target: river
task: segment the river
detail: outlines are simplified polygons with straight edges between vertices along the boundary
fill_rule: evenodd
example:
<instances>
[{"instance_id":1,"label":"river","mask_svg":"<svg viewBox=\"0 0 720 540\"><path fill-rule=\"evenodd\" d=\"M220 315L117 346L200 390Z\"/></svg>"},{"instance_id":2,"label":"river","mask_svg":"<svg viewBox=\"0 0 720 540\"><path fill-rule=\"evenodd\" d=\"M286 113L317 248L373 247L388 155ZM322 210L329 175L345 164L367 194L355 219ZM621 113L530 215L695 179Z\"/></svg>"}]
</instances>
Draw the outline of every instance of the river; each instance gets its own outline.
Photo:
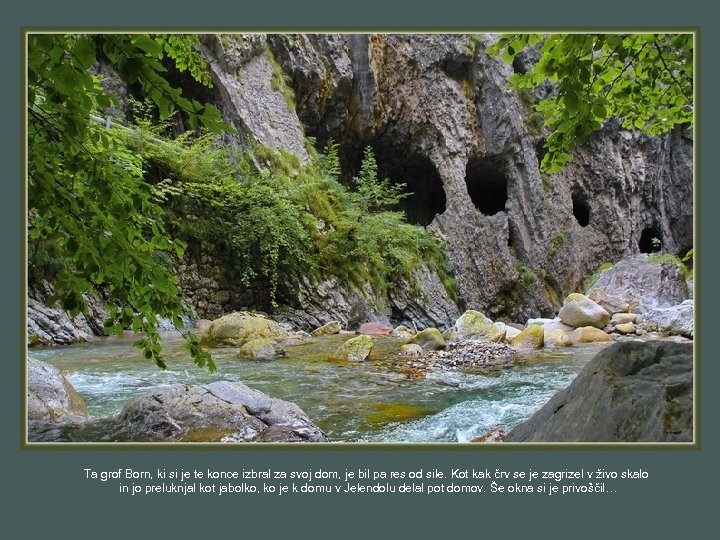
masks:
<instances>
[{"instance_id":1,"label":"river","mask_svg":"<svg viewBox=\"0 0 720 540\"><path fill-rule=\"evenodd\" d=\"M129 399L160 387L177 383L201 384L219 380L238 381L274 397L296 402L332 441L357 442L467 442L498 426L507 431L528 418L556 392L570 384L588 360L601 349L602 345L591 345L546 349L521 356L514 367L484 372L432 372L422 379L412 378L392 368L399 341L392 338L375 338L376 351L374 360L352 363L328 360L332 353L347 336L317 338L306 344L285 347L288 356L270 361L241 360L233 349L213 350L218 372L212 373L196 367L182 347L184 340L175 336L166 336L164 342L170 370L164 372L142 357L133 345L134 338L104 338L94 342L63 347L32 348L28 355L57 366L86 401L92 420L98 420L117 414ZM73 433L72 440L96 441L101 434L91 428Z\"/></svg>"}]
</instances>

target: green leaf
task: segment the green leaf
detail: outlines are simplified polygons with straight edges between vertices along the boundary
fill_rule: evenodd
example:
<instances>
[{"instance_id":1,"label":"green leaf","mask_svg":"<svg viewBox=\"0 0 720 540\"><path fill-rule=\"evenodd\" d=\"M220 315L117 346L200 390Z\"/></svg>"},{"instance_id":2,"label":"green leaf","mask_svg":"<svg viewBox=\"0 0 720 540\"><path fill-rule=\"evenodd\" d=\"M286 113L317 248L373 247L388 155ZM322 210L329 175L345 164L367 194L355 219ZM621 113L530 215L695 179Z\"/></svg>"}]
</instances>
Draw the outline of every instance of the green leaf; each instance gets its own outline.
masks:
<instances>
[{"instance_id":1,"label":"green leaf","mask_svg":"<svg viewBox=\"0 0 720 540\"><path fill-rule=\"evenodd\" d=\"M148 35L138 35L132 38L132 44L141 49L147 53L153 56L160 57L162 54L162 45L158 43Z\"/></svg>"}]
</instances>

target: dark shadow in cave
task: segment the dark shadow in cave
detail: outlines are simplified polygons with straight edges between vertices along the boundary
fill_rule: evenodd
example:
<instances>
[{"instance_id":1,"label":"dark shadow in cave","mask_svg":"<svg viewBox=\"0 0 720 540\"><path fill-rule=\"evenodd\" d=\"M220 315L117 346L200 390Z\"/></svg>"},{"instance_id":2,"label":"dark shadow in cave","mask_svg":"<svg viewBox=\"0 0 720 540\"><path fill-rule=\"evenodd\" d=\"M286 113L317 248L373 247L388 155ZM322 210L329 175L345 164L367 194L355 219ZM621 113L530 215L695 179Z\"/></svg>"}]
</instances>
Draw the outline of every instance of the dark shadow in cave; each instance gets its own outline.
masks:
<instances>
[{"instance_id":1,"label":"dark shadow in cave","mask_svg":"<svg viewBox=\"0 0 720 540\"><path fill-rule=\"evenodd\" d=\"M655 227L646 227L642 232L638 243L638 247L641 253L648 253L659 252L662 246L662 236L659 230Z\"/></svg>"},{"instance_id":2,"label":"dark shadow in cave","mask_svg":"<svg viewBox=\"0 0 720 540\"><path fill-rule=\"evenodd\" d=\"M585 227L590 223L590 208L585 196L577 191L573 191L572 197L573 215L580 226Z\"/></svg>"},{"instance_id":3,"label":"dark shadow in cave","mask_svg":"<svg viewBox=\"0 0 720 540\"><path fill-rule=\"evenodd\" d=\"M502 162L497 156L481 157L472 158L467 162L465 179L468 193L475 207L484 215L493 215L505 210L505 206L507 202L507 179L503 170Z\"/></svg>"}]
</instances>

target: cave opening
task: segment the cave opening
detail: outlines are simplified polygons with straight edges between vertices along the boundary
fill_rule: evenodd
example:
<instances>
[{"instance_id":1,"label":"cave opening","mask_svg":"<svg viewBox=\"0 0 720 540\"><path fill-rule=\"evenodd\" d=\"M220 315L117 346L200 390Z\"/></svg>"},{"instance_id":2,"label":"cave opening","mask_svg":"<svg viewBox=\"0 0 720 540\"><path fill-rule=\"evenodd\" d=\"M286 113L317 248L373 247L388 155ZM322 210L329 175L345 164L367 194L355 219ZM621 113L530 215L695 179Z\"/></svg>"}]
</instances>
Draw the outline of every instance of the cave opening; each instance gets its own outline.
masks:
<instances>
[{"instance_id":1,"label":"cave opening","mask_svg":"<svg viewBox=\"0 0 720 540\"><path fill-rule=\"evenodd\" d=\"M404 183L406 186L404 191L411 194L400 201L397 209L405 213L407 222L415 225L426 226L430 224L437 215L445 211L447 202L442 180L435 166L429 157L404 147L396 145L388 145L381 141L376 141L371 145L376 161L379 181L386 178L392 183ZM363 146L355 151L349 167L342 167L350 172L350 178L358 173L362 159Z\"/></svg>"},{"instance_id":2,"label":"cave opening","mask_svg":"<svg viewBox=\"0 0 720 540\"><path fill-rule=\"evenodd\" d=\"M655 227L645 227L642 232L638 243L638 247L641 253L650 253L659 252L662 246L662 236L659 230Z\"/></svg>"},{"instance_id":3,"label":"cave opening","mask_svg":"<svg viewBox=\"0 0 720 540\"><path fill-rule=\"evenodd\" d=\"M497 156L481 157L474 157L467 162L465 179L468 194L476 209L485 215L494 215L504 210L508 199L507 190L507 178L504 172L502 163Z\"/></svg>"},{"instance_id":4,"label":"cave opening","mask_svg":"<svg viewBox=\"0 0 720 540\"><path fill-rule=\"evenodd\" d=\"M573 215L580 226L584 227L588 226L590 219L590 208L584 195L576 191L572 195L572 199Z\"/></svg>"}]
</instances>

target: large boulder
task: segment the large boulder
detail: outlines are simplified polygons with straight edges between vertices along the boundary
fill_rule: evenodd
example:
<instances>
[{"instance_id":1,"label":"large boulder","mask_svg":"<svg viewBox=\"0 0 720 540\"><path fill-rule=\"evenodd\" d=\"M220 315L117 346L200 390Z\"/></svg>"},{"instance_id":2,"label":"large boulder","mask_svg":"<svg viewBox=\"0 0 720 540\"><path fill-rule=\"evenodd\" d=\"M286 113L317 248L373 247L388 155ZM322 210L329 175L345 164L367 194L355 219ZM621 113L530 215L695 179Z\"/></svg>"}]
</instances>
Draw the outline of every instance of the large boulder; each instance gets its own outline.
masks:
<instances>
[{"instance_id":1,"label":"large boulder","mask_svg":"<svg viewBox=\"0 0 720 540\"><path fill-rule=\"evenodd\" d=\"M688 442L693 440L693 347L689 343L625 341L617 343L605 349L593 358L568 388L560 391L527 421L519 425L509 433L506 442Z\"/></svg>"},{"instance_id":2,"label":"large boulder","mask_svg":"<svg viewBox=\"0 0 720 540\"><path fill-rule=\"evenodd\" d=\"M127 404L116 418L117 426L112 436L114 440L149 441L213 442L324 442L328 440L322 430L312 423L306 414L294 403L272 398L263 393L239 383L218 381L204 385L186 385L180 384L162 388L136 398Z\"/></svg>"},{"instance_id":3,"label":"large boulder","mask_svg":"<svg viewBox=\"0 0 720 540\"><path fill-rule=\"evenodd\" d=\"M602 330L592 326L586 326L575 329L568 335L573 343L592 343L609 342L613 341L612 337Z\"/></svg>"},{"instance_id":4,"label":"large boulder","mask_svg":"<svg viewBox=\"0 0 720 540\"><path fill-rule=\"evenodd\" d=\"M456 339L460 341L467 340L483 340L493 342L500 342L504 340L506 331L506 325L502 323L495 323L480 312L473 310L466 310L457 320L454 326L454 331Z\"/></svg>"},{"instance_id":5,"label":"large boulder","mask_svg":"<svg viewBox=\"0 0 720 540\"><path fill-rule=\"evenodd\" d=\"M374 343L372 337L365 335L362 335L349 339L338 348L333 356L337 360L364 361L371 353Z\"/></svg>"},{"instance_id":6,"label":"large boulder","mask_svg":"<svg viewBox=\"0 0 720 540\"><path fill-rule=\"evenodd\" d=\"M446 345L445 339L437 328L426 328L406 340L403 344L417 344L425 351L444 349Z\"/></svg>"},{"instance_id":7,"label":"large boulder","mask_svg":"<svg viewBox=\"0 0 720 540\"><path fill-rule=\"evenodd\" d=\"M560 310L559 317L563 323L574 328L589 326L593 326L597 328L602 328L606 325L610 318L610 314L601 306L584 295L576 293L572 293L566 298L564 304Z\"/></svg>"},{"instance_id":8,"label":"large boulder","mask_svg":"<svg viewBox=\"0 0 720 540\"><path fill-rule=\"evenodd\" d=\"M661 307L653 309L643 315L642 322L642 327L648 331L659 332L668 335L678 335L690 338L694 338L694 304L693 300L687 300L678 305L669 307Z\"/></svg>"},{"instance_id":9,"label":"large boulder","mask_svg":"<svg viewBox=\"0 0 720 540\"><path fill-rule=\"evenodd\" d=\"M85 422L88 418L88 411L85 403L68 380L64 377L56 367L41 361L31 358L27 358L27 405L28 421L50 424L77 424Z\"/></svg>"},{"instance_id":10,"label":"large boulder","mask_svg":"<svg viewBox=\"0 0 720 540\"><path fill-rule=\"evenodd\" d=\"M289 339L293 336L281 327L277 322L259 315L252 314L245 312L233 312L217 319L212 322L203 336L203 342L210 346L226 345L240 347L251 340L260 338L281 341Z\"/></svg>"},{"instance_id":11,"label":"large boulder","mask_svg":"<svg viewBox=\"0 0 720 540\"><path fill-rule=\"evenodd\" d=\"M588 294L592 294L593 289L603 289L608 296L622 299L636 305L642 312L658 307L667 307L679 304L690 297L686 281L680 268L675 262L661 259L656 255L639 254L620 261L610 268L603 271Z\"/></svg>"},{"instance_id":12,"label":"large boulder","mask_svg":"<svg viewBox=\"0 0 720 540\"><path fill-rule=\"evenodd\" d=\"M539 349L544 346L544 331L542 326L538 325L530 325L520 332L510 343L510 347L519 350L530 350Z\"/></svg>"}]
</instances>

